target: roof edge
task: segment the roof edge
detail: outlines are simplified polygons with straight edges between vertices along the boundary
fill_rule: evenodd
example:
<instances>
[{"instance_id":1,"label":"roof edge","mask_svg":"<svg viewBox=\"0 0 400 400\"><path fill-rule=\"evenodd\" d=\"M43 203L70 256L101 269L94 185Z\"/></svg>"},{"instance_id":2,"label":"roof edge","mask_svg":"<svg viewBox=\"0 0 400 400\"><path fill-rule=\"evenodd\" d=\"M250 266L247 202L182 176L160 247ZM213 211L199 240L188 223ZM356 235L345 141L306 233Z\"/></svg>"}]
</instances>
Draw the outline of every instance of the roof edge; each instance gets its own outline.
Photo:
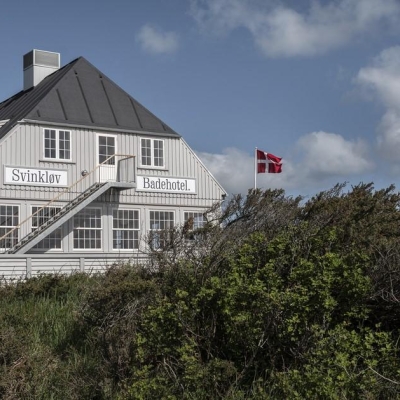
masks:
<instances>
[{"instance_id":1,"label":"roof edge","mask_svg":"<svg viewBox=\"0 0 400 400\"><path fill-rule=\"evenodd\" d=\"M56 126L61 127L63 126L73 128L79 128L95 130L101 131L105 131L125 133L130 133L146 135L171 137L178 138L182 138L182 136L177 133L173 133L154 131L134 130L130 129L118 128L109 128L105 126L90 125L80 124L72 124L48 121L49 120L24 119L21 120L16 123L25 124L35 124L49 126Z\"/></svg>"}]
</instances>

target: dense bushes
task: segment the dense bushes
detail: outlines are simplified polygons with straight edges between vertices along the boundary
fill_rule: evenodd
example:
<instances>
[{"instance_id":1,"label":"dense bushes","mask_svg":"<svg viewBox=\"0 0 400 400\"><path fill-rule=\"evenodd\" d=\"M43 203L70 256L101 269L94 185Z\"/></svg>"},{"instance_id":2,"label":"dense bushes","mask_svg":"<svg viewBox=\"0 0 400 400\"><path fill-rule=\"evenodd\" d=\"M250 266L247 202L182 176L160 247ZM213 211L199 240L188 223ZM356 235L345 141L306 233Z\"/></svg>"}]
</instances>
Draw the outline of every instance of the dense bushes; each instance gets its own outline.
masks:
<instances>
[{"instance_id":1,"label":"dense bushes","mask_svg":"<svg viewBox=\"0 0 400 400\"><path fill-rule=\"evenodd\" d=\"M0 393L2 398L42 399L218 399L301 399L306 398L353 399L398 398L400 394L400 362L398 354L400 308L399 197L392 188L375 192L371 185L360 185L345 193L343 184L329 191L321 193L306 203L285 196L282 191L250 192L246 198L235 196L221 214L210 213L210 218L218 219L223 228L211 223L194 237L198 240L187 242L187 227L170 232L166 251L152 253L152 267L128 266L111 267L105 275L44 276L0 288Z\"/></svg>"}]
</instances>

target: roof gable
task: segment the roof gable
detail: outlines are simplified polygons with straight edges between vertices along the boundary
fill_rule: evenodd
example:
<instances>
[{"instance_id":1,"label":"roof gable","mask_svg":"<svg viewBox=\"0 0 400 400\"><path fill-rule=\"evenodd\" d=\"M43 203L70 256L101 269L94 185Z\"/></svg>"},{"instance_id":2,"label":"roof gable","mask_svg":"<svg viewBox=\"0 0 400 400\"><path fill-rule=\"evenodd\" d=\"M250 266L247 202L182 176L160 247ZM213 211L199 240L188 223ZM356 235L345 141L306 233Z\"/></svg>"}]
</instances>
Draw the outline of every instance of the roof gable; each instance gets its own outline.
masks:
<instances>
[{"instance_id":1,"label":"roof gable","mask_svg":"<svg viewBox=\"0 0 400 400\"><path fill-rule=\"evenodd\" d=\"M180 136L107 77L81 56L46 78L34 88L19 93L0 104L0 120L10 119L0 130L0 138L6 134L18 121L25 119L63 124L134 131L140 131L158 134Z\"/></svg>"}]
</instances>

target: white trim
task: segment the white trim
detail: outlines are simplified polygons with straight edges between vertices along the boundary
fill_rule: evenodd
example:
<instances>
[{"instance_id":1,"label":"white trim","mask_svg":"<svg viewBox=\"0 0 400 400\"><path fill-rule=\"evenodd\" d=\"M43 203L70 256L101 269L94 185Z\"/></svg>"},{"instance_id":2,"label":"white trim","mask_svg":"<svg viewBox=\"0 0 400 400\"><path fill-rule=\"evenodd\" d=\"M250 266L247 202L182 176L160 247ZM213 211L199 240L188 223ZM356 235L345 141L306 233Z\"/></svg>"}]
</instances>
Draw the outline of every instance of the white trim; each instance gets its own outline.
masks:
<instances>
[{"instance_id":1,"label":"white trim","mask_svg":"<svg viewBox=\"0 0 400 400\"><path fill-rule=\"evenodd\" d=\"M42 128L42 140L43 138L42 145L42 150L43 160L47 161L48 162L64 162L62 161L71 162L72 160L72 131L67 129L46 128ZM52 131L52 130L56 132L56 157L54 158L46 157L45 136L45 131L47 130ZM69 152L70 157L68 159L66 158L60 158L60 139L59 134L60 136L60 131L67 132L69 132L69 141L70 145Z\"/></svg>"},{"instance_id":2,"label":"white trim","mask_svg":"<svg viewBox=\"0 0 400 400\"><path fill-rule=\"evenodd\" d=\"M150 212L172 212L174 215L174 227L176 224L176 215L175 215L178 210L176 210L180 207L176 206L168 206L171 207L175 207L172 209L170 209L160 206L160 208L150 208L148 209L149 225L150 223ZM154 207L154 205L148 205L146 206Z\"/></svg>"},{"instance_id":3,"label":"white trim","mask_svg":"<svg viewBox=\"0 0 400 400\"><path fill-rule=\"evenodd\" d=\"M34 246L29 251L40 252L44 250L47 252L63 252L63 228L62 230L63 225L61 225L61 226L55 229L50 235L55 232L56 232L58 228L61 232L61 236L60 241L61 247L59 248L50 248L42 247L38 248ZM33 207L37 207L38 209L42 209L43 205L31 204L30 205L30 215L33 215ZM60 210L64 207L60 206L50 206L45 208L55 208ZM30 225L31 230L31 232L33 228L32 224L33 220L34 217L32 217ZM47 236L41 240L37 245L47 238Z\"/></svg>"},{"instance_id":4,"label":"white trim","mask_svg":"<svg viewBox=\"0 0 400 400\"><path fill-rule=\"evenodd\" d=\"M9 119L5 119L7 120L0 120L0 128L6 124L7 122L8 124Z\"/></svg>"},{"instance_id":5,"label":"white trim","mask_svg":"<svg viewBox=\"0 0 400 400\"><path fill-rule=\"evenodd\" d=\"M114 146L114 154L117 154L118 152L118 135L114 134L104 133L97 133L99 132L95 133L96 137L96 165L98 165L100 164L99 159L99 137L103 136L106 137L112 137L115 139Z\"/></svg>"},{"instance_id":6,"label":"white trim","mask_svg":"<svg viewBox=\"0 0 400 400\"><path fill-rule=\"evenodd\" d=\"M182 218L183 223L187 222L185 220L185 214L188 213L202 214L204 217L204 215L206 211L206 209L198 210L192 209L190 210L182 209L183 216L183 220Z\"/></svg>"},{"instance_id":7,"label":"white trim","mask_svg":"<svg viewBox=\"0 0 400 400\"><path fill-rule=\"evenodd\" d=\"M153 209L151 208L147 210L148 214L148 227L147 234L149 234L151 232L159 232L164 230L166 228L162 229L163 228L153 229L151 227L151 220L150 213L153 212L165 212L172 213L173 215L173 224L171 228L167 228L167 229L171 229L175 227L177 223L176 218L176 209L172 209L172 210L164 207L164 208L157 209Z\"/></svg>"},{"instance_id":8,"label":"white trim","mask_svg":"<svg viewBox=\"0 0 400 400\"><path fill-rule=\"evenodd\" d=\"M21 205L19 204L14 204L0 203L0 208L1 206L12 207L17 207L18 209L18 221L17 225L9 226L0 226L0 228L9 228L13 229L17 226L18 226L21 220ZM17 236L17 243L20 241L21 237L21 229L18 229L17 231L18 235ZM2 247L2 243L0 243L0 250L3 251L7 250L9 248L6 248Z\"/></svg>"},{"instance_id":9,"label":"white trim","mask_svg":"<svg viewBox=\"0 0 400 400\"><path fill-rule=\"evenodd\" d=\"M141 222L141 212L139 208L126 208L124 205L123 207L117 206L119 207L115 207L111 208L111 238L110 236L111 242L111 246L110 250L112 251L119 252L138 252L140 248L140 244ZM114 219L114 211L137 211L138 213L138 228L136 229L114 229L113 225ZM129 231L138 232L138 246L137 248L127 249L122 249L114 248L114 231L116 230L124 230Z\"/></svg>"},{"instance_id":10,"label":"white trim","mask_svg":"<svg viewBox=\"0 0 400 400\"><path fill-rule=\"evenodd\" d=\"M68 169L59 169L41 168L32 167L3 165L3 185L28 186L37 186L53 188L63 188L68 187ZM15 175L23 179L27 178L27 180L22 180L13 181ZM40 171L44 171L42 176L40 175Z\"/></svg>"},{"instance_id":11,"label":"white trim","mask_svg":"<svg viewBox=\"0 0 400 400\"><path fill-rule=\"evenodd\" d=\"M125 129L98 126L79 124L69 124L65 122L53 122L40 120L28 119L22 119L16 122L19 124L32 124L36 125L53 127L54 126L66 126L67 128L78 129L85 129L97 131L114 132L124 134L132 134L154 136L166 138L173 138L178 139L182 137L177 133L173 133L163 132L164 133L147 131L143 130Z\"/></svg>"},{"instance_id":12,"label":"white trim","mask_svg":"<svg viewBox=\"0 0 400 400\"><path fill-rule=\"evenodd\" d=\"M140 158L139 156L140 161L138 167L139 168L149 169L154 170L166 170L166 151L165 140L162 138L157 138L139 137ZM154 143L155 141L159 141L163 143L163 158L162 156L163 165L159 166L155 166L154 163ZM142 140L149 140L150 142L150 151L151 165L147 165L142 163L142 151L143 147L142 144Z\"/></svg>"},{"instance_id":13,"label":"white trim","mask_svg":"<svg viewBox=\"0 0 400 400\"><path fill-rule=\"evenodd\" d=\"M163 176L151 175L152 176L136 175L136 191L141 192L167 193L178 194L187 194L194 195L198 194L197 180L195 178ZM145 187L146 183L149 186L147 188ZM175 184L175 189L171 188Z\"/></svg>"},{"instance_id":14,"label":"white trim","mask_svg":"<svg viewBox=\"0 0 400 400\"><path fill-rule=\"evenodd\" d=\"M97 174L98 174L97 178L99 181L105 176L107 180L109 179L116 180L117 174L117 166L115 156L112 160L115 164L107 164L105 163L98 169ZM99 159L100 157L100 137L109 137L114 139L114 154L117 154L118 136L114 134L109 134L95 133L96 139L96 156L95 165L97 166L101 164ZM104 173L105 171L108 171L104 174ZM110 156L112 155L107 155Z\"/></svg>"},{"instance_id":15,"label":"white trim","mask_svg":"<svg viewBox=\"0 0 400 400\"><path fill-rule=\"evenodd\" d=\"M104 216L102 207L86 207L78 213L73 216L72 219L72 251L75 252L80 252L85 251L91 252L96 251L103 250L104 245L103 240L104 242L104 236L103 234L104 230L103 225L103 220ZM101 238L100 242L101 246L100 248L75 248L74 245L74 233L76 228L74 227L74 221L77 216L82 212L86 210L91 210L94 209L100 210L100 217L101 227L99 228L77 228L79 230L93 230L100 231L101 233Z\"/></svg>"}]
</instances>

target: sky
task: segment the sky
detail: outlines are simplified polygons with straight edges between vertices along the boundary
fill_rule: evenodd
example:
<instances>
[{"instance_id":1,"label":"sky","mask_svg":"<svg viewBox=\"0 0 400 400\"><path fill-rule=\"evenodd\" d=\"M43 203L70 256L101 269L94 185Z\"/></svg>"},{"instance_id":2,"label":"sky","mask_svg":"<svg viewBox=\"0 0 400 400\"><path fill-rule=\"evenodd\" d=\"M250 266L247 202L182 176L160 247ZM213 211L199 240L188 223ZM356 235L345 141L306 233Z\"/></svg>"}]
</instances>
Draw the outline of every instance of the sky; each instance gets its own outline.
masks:
<instances>
[{"instance_id":1,"label":"sky","mask_svg":"<svg viewBox=\"0 0 400 400\"><path fill-rule=\"evenodd\" d=\"M398 187L400 168L400 0L122 0L104 1L84 0L63 2L44 0L3 0L1 9L0 38L1 57L0 68L0 99L4 100L22 89L22 56L34 48L61 53L61 65L65 64L80 56L84 57L183 137L229 194L244 193L254 186L254 153L256 148L283 158L283 172L279 174L257 174L257 186L262 189L283 187L288 195L302 195L307 198L338 183L348 182L349 186L373 181L377 189L386 187L393 183Z\"/></svg>"}]
</instances>

